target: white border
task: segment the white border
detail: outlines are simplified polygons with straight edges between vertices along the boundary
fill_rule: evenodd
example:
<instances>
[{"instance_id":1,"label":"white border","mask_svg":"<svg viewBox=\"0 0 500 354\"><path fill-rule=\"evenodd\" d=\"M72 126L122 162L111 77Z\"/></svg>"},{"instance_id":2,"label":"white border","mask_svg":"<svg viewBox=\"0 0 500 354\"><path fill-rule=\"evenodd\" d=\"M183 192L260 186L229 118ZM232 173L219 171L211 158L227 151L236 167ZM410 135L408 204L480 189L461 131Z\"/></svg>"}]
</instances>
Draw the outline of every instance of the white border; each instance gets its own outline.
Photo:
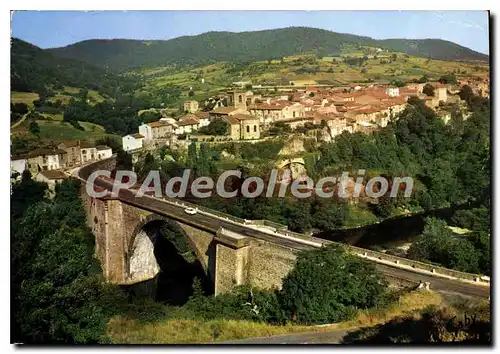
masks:
<instances>
[{"instance_id":1,"label":"white border","mask_svg":"<svg viewBox=\"0 0 500 354\"><path fill-rule=\"evenodd\" d=\"M5 180L0 197L3 202L1 216L2 220L1 225L10 225L9 210L10 186L7 181L10 152L9 144L10 138L9 134L10 128L6 125L10 123L8 109L10 101L10 57L9 53L10 41L10 16L9 11L14 7L18 9L44 10L140 10L193 10L197 9L214 10L230 9L241 10L354 10L362 9L371 10L393 10L397 9L414 10L492 10L493 15L497 14L498 0L491 0L467 2L444 0L440 1L424 0L404 2L359 0L355 2L341 1L332 1L296 2L281 0L268 1L264 0L256 0L245 2L239 2L223 0L213 1L194 0L187 2L150 2L142 1L105 3L101 0L88 0L84 2L75 2L47 0L42 2L21 0L13 3L2 2L1 20L0 24L2 31L2 71L4 79L2 83L3 121L5 128L0 130L2 151L0 157L3 161L0 165ZM10 295L5 289L2 304L2 343L7 351L15 350L13 346L6 348L5 344L10 343L10 334L8 330L10 323L10 306L9 301ZM10 238L7 233L3 233L1 249L4 262L1 271L3 285L10 284ZM269 347L258 347L251 349L247 348L237 349L244 352L257 351L264 353L272 352ZM325 347L320 349L329 351L334 350L338 351L361 352L362 349ZM497 235L496 223L500 221L500 212L496 204L494 210L494 235ZM419 348L418 351L454 350L454 348ZM188 351L206 351L210 347L183 348ZM494 124L495 137L500 137L500 124ZM285 350L294 352L304 350L304 348L286 347ZM495 243L495 254L499 254L500 240ZM495 161L498 166L500 157L495 147ZM494 105L495 117L499 111L497 101ZM115 352L122 352L124 347L111 349ZM495 48L499 49L497 37L494 37ZM492 63L496 71L498 59L495 55L495 63ZM495 334L498 334L498 325L494 326ZM476 348L467 348L471 352L475 352ZM229 347L224 350L232 350L238 347ZM98 348L97 352L104 352L104 349ZM221 347L215 347L211 350L217 350ZM388 348L380 351L389 352ZM493 147L496 142L492 139ZM31 352L32 348L24 351ZM166 350L164 346L159 350ZM497 277L494 271L495 281ZM493 87L492 92L496 92Z\"/></svg>"}]
</instances>

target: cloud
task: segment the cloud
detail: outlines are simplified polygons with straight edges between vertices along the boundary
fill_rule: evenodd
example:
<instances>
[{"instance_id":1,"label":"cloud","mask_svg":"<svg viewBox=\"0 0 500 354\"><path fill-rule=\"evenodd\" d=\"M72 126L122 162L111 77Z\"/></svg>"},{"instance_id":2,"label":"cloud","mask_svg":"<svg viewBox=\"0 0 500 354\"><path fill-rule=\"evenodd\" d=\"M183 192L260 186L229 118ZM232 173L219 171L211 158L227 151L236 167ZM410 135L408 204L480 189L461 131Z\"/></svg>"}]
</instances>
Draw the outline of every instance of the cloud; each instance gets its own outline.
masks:
<instances>
[{"instance_id":1,"label":"cloud","mask_svg":"<svg viewBox=\"0 0 500 354\"><path fill-rule=\"evenodd\" d=\"M447 19L445 15L439 12L434 13L440 20L444 21L443 20L450 24L454 24L465 27L478 29L482 31L486 31L485 27L482 26L474 22L470 21L462 21Z\"/></svg>"},{"instance_id":2,"label":"cloud","mask_svg":"<svg viewBox=\"0 0 500 354\"><path fill-rule=\"evenodd\" d=\"M485 31L485 28L475 23L464 22L460 21L450 20L447 22L451 24L457 24L466 27L472 28L476 28L482 31Z\"/></svg>"}]
</instances>

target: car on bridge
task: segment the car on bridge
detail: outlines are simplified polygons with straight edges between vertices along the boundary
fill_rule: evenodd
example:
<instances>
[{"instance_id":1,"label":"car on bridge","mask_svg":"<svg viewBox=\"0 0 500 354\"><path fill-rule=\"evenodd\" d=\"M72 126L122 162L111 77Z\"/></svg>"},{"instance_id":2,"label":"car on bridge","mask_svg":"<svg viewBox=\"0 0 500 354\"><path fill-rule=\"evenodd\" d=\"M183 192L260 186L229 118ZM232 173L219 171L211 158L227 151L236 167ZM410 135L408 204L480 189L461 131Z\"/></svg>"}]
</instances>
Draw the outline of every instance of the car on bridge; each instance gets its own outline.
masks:
<instances>
[{"instance_id":1,"label":"car on bridge","mask_svg":"<svg viewBox=\"0 0 500 354\"><path fill-rule=\"evenodd\" d=\"M197 209L193 208L187 208L183 211L185 211L185 213L192 215L196 214L197 213Z\"/></svg>"}]
</instances>

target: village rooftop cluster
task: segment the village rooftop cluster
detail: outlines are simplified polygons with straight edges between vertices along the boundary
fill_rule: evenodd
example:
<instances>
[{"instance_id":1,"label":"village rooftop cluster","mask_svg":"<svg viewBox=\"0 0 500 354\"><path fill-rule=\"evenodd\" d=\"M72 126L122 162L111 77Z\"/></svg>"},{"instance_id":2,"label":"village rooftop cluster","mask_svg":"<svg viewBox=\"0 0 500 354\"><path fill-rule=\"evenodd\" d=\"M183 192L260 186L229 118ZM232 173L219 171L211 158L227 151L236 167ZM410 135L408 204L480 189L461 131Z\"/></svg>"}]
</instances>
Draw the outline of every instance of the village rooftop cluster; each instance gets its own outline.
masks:
<instances>
[{"instance_id":1,"label":"village rooftop cluster","mask_svg":"<svg viewBox=\"0 0 500 354\"><path fill-rule=\"evenodd\" d=\"M463 85L469 85L478 96L489 97L489 78L466 78L458 80L457 84L429 83L409 83L402 87L390 85L364 84L354 84L344 87L332 88L319 85L299 87L295 86L281 87L263 94L241 88L211 97L202 103L192 100L184 102L185 115L178 119L168 117L167 110L160 110L162 117L158 121L142 124L136 134L131 134L122 138L123 150L131 152L179 144L191 141L239 141L243 140L258 141L272 134L274 125L288 126L292 132L305 132L309 130L320 129L320 140L327 141L344 132L352 133L357 132L370 133L386 126L391 119L406 108L411 96L425 101L426 106L435 110L438 116L446 122L451 119L450 107L457 104L465 120L469 113L465 103L458 94ZM227 131L225 135L213 136L205 135L198 132L200 128L207 126L216 119L220 119L227 123ZM431 84L435 93L431 96L424 93L425 84Z\"/></svg>"}]
</instances>

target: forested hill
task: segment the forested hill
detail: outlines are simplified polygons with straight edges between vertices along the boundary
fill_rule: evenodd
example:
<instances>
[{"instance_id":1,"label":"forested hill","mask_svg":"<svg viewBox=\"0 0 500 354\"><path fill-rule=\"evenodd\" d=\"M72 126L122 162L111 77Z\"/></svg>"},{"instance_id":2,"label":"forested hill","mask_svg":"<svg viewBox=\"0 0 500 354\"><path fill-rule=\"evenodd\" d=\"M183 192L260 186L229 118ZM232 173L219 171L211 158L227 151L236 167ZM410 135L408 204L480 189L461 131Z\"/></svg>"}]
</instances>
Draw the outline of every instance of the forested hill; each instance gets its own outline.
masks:
<instances>
[{"instance_id":1,"label":"forested hill","mask_svg":"<svg viewBox=\"0 0 500 354\"><path fill-rule=\"evenodd\" d=\"M11 43L11 90L15 91L32 92L43 92L48 88L57 88L65 85L74 87L91 89L109 93L110 94L115 91L117 87L123 87L127 84L133 84L125 79L100 68L81 61L58 57L47 51L19 39L12 38Z\"/></svg>"},{"instance_id":2,"label":"forested hill","mask_svg":"<svg viewBox=\"0 0 500 354\"><path fill-rule=\"evenodd\" d=\"M168 40L153 40L149 41L120 39L108 40L87 40L64 47L47 50L57 56L81 60L94 65L115 70L124 70L136 68L164 66L173 64L184 65L192 65L207 64L219 61L251 61L282 57L312 51L323 56L340 54L342 44L356 44L403 52L411 55L442 60L487 61L489 56L451 42L437 39L412 40L400 39L376 40L372 38L333 32L320 29L301 27L292 27L280 29L238 33L226 32L210 32L194 36L186 36Z\"/></svg>"}]
</instances>

